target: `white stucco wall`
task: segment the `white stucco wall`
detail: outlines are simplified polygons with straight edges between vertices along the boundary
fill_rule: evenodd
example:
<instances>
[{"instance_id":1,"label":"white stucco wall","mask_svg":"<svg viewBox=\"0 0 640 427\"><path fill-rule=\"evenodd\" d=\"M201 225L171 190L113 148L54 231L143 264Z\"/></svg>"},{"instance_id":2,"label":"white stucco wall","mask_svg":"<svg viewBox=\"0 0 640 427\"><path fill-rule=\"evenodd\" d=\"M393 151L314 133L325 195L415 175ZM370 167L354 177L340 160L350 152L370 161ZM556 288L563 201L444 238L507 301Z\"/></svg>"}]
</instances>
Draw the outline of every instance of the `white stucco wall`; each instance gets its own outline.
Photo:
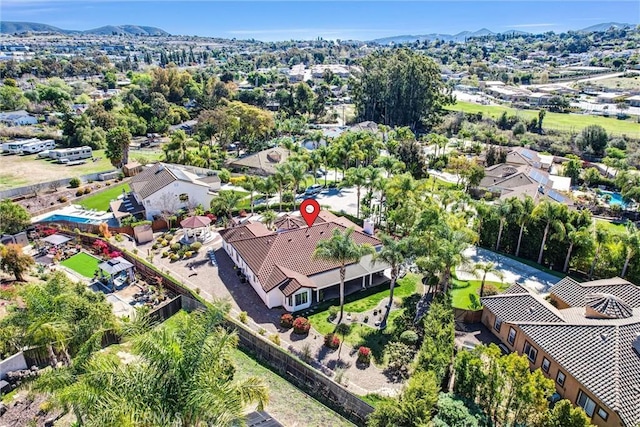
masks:
<instances>
[{"instance_id":1,"label":"white stucco wall","mask_svg":"<svg viewBox=\"0 0 640 427\"><path fill-rule=\"evenodd\" d=\"M147 219L152 220L154 215L160 215L163 210L177 210L188 205L193 206L200 204L208 210L211 201L215 195L209 193L209 187L182 181L175 181L164 188L152 194L142 201L145 208ZM178 198L182 194L188 194L189 198L189 202L183 202Z\"/></svg>"}]
</instances>

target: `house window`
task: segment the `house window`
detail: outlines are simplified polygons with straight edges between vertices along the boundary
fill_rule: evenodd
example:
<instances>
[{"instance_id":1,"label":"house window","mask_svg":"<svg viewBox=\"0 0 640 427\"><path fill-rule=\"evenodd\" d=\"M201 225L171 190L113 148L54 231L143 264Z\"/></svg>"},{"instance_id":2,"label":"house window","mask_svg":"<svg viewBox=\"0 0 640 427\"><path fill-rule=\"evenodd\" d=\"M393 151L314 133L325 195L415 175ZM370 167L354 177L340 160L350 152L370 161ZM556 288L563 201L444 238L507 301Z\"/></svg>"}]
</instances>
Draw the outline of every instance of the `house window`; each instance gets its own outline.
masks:
<instances>
[{"instance_id":1,"label":"house window","mask_svg":"<svg viewBox=\"0 0 640 427\"><path fill-rule=\"evenodd\" d=\"M607 420L608 416L608 414L603 408L599 407L597 412L599 417L603 419L603 420Z\"/></svg>"},{"instance_id":2,"label":"house window","mask_svg":"<svg viewBox=\"0 0 640 427\"><path fill-rule=\"evenodd\" d=\"M510 327L509 334L507 340L509 344L513 345L515 341L516 335L516 330L512 327Z\"/></svg>"},{"instance_id":3,"label":"house window","mask_svg":"<svg viewBox=\"0 0 640 427\"><path fill-rule=\"evenodd\" d=\"M561 386L564 386L565 380L565 374L562 372L560 371L559 370L556 378L556 382Z\"/></svg>"},{"instance_id":4,"label":"house window","mask_svg":"<svg viewBox=\"0 0 640 427\"><path fill-rule=\"evenodd\" d=\"M308 292L304 291L306 292L300 293L295 295L295 306L297 306L305 304L308 302Z\"/></svg>"},{"instance_id":5,"label":"house window","mask_svg":"<svg viewBox=\"0 0 640 427\"><path fill-rule=\"evenodd\" d=\"M494 325L494 329L499 332L500 332L501 326L503 321L496 317Z\"/></svg>"},{"instance_id":6,"label":"house window","mask_svg":"<svg viewBox=\"0 0 640 427\"><path fill-rule=\"evenodd\" d=\"M543 359L542 366L541 366L543 371L548 373L549 371L550 365L550 361L545 357L543 357Z\"/></svg>"},{"instance_id":7,"label":"house window","mask_svg":"<svg viewBox=\"0 0 640 427\"><path fill-rule=\"evenodd\" d=\"M592 417L594 413L596 404L593 400L589 398L586 394L581 391L580 391L578 395L577 401L577 405L583 408L586 414L590 417Z\"/></svg>"},{"instance_id":8,"label":"house window","mask_svg":"<svg viewBox=\"0 0 640 427\"><path fill-rule=\"evenodd\" d=\"M188 202L189 198L189 195L187 193L183 193L179 195L179 200L182 202Z\"/></svg>"},{"instance_id":9,"label":"house window","mask_svg":"<svg viewBox=\"0 0 640 427\"><path fill-rule=\"evenodd\" d=\"M293 297L289 296L287 298L287 305L290 306L292 305L292 298Z\"/></svg>"},{"instance_id":10,"label":"house window","mask_svg":"<svg viewBox=\"0 0 640 427\"><path fill-rule=\"evenodd\" d=\"M537 349L534 348L529 342L525 341L523 351L527 356L532 363L536 363L535 362L537 355Z\"/></svg>"}]
</instances>

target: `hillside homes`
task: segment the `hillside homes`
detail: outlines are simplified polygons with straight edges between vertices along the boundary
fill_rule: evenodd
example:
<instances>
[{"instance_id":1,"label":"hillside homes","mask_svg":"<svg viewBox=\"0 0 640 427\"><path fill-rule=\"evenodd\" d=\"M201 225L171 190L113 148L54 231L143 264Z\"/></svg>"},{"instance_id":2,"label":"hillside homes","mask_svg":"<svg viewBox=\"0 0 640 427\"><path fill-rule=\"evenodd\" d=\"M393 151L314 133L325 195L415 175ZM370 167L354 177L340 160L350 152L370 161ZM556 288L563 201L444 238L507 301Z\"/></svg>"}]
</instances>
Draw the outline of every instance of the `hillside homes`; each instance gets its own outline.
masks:
<instances>
[{"instance_id":1,"label":"hillside homes","mask_svg":"<svg viewBox=\"0 0 640 427\"><path fill-rule=\"evenodd\" d=\"M334 230L344 231L348 228L354 228L352 238L356 244L370 244L379 249L381 242L371 234L365 232L345 218L338 217L326 211L322 211L310 228L297 217L287 216L279 218L276 225L278 232L270 231L261 223L249 223L220 231L224 249L268 308L283 306L288 311L298 311L329 298L337 296L338 286L340 282L339 264L312 258L318 241L329 239ZM389 266L383 263L372 263L372 256L366 256L359 262L347 265L346 270L345 288L347 293L370 286L380 284L387 280L382 273Z\"/></svg>"},{"instance_id":2,"label":"hillside homes","mask_svg":"<svg viewBox=\"0 0 640 427\"><path fill-rule=\"evenodd\" d=\"M637 427L640 423L640 287L620 278L616 278L579 283L567 276L551 288L549 301L517 284L513 285L502 294L482 298L483 308L482 323L497 336L508 349L526 355L532 369L540 368L547 377L554 380L557 394L583 408L594 424L604 427Z\"/></svg>"}]
</instances>

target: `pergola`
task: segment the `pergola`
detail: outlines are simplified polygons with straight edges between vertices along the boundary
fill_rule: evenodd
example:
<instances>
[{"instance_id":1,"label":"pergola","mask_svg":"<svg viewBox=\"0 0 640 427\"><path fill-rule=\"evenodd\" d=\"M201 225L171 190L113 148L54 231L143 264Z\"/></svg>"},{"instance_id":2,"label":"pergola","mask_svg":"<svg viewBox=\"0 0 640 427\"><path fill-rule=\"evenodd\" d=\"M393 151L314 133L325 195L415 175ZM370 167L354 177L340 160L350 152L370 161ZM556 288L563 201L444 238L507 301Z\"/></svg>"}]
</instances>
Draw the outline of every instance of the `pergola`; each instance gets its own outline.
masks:
<instances>
[{"instance_id":1,"label":"pergola","mask_svg":"<svg viewBox=\"0 0 640 427\"><path fill-rule=\"evenodd\" d=\"M181 227L184 229L184 235L182 240L186 243L192 243L196 241L205 242L212 236L210 229L211 219L206 216L193 216L185 219L180 222Z\"/></svg>"},{"instance_id":2,"label":"pergola","mask_svg":"<svg viewBox=\"0 0 640 427\"><path fill-rule=\"evenodd\" d=\"M51 245L52 246L57 247L73 239L68 237L61 234L53 234L42 239L42 241L47 243Z\"/></svg>"},{"instance_id":3,"label":"pergola","mask_svg":"<svg viewBox=\"0 0 640 427\"><path fill-rule=\"evenodd\" d=\"M97 266L103 273L107 273L109 285L110 283L113 288L117 288L134 280L135 276L134 273L134 265L122 257L117 257L101 263Z\"/></svg>"}]
</instances>

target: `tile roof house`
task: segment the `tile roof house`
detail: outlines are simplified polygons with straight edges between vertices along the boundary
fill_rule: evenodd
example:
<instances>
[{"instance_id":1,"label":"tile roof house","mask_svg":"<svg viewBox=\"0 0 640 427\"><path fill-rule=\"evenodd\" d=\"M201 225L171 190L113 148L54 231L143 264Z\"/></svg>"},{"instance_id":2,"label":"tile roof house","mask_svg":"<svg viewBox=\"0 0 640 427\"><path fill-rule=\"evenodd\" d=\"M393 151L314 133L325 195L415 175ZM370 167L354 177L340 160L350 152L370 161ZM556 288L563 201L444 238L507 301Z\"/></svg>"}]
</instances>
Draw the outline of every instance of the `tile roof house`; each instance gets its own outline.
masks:
<instances>
[{"instance_id":1,"label":"tile roof house","mask_svg":"<svg viewBox=\"0 0 640 427\"><path fill-rule=\"evenodd\" d=\"M220 181L213 171L206 169L180 165L168 164L159 162L143 170L131 179L130 184L131 192L138 204L144 207L147 219L151 220L164 212L175 212L182 208L196 206L201 204L207 208L220 187Z\"/></svg>"},{"instance_id":2,"label":"tile roof house","mask_svg":"<svg viewBox=\"0 0 640 427\"><path fill-rule=\"evenodd\" d=\"M349 221L322 210L318 218L311 227L301 224L291 216L281 218L280 225L291 224L291 228L287 229L280 228L278 232L270 231L261 223L249 223L220 231L223 241L223 247L268 308L281 306L290 311L298 311L323 300L324 292L340 283L339 264L326 261L313 259L313 253L318 242L329 238L335 229L342 231L354 227L352 238L356 244L370 244L375 247L382 245L378 239L365 233ZM372 263L372 256L366 256L360 262L346 265L346 289L350 283L357 289L373 284L375 275L377 279L388 266L383 263Z\"/></svg>"},{"instance_id":3,"label":"tile roof house","mask_svg":"<svg viewBox=\"0 0 640 427\"><path fill-rule=\"evenodd\" d=\"M276 167L280 166L286 162L290 154L287 149L280 147L274 147L237 159L230 160L227 164L228 167L234 170L241 170L251 174L255 174L263 176L273 175L276 171Z\"/></svg>"},{"instance_id":4,"label":"tile roof house","mask_svg":"<svg viewBox=\"0 0 640 427\"><path fill-rule=\"evenodd\" d=\"M640 424L640 288L625 280L617 278L580 283L566 276L550 289L549 302L519 285L513 285L502 294L482 298L483 308L482 321L504 344L508 349L528 356L532 369L540 368L546 376L555 380L557 394L583 408L593 423L599 426L613 426L636 427Z\"/></svg>"}]
</instances>

